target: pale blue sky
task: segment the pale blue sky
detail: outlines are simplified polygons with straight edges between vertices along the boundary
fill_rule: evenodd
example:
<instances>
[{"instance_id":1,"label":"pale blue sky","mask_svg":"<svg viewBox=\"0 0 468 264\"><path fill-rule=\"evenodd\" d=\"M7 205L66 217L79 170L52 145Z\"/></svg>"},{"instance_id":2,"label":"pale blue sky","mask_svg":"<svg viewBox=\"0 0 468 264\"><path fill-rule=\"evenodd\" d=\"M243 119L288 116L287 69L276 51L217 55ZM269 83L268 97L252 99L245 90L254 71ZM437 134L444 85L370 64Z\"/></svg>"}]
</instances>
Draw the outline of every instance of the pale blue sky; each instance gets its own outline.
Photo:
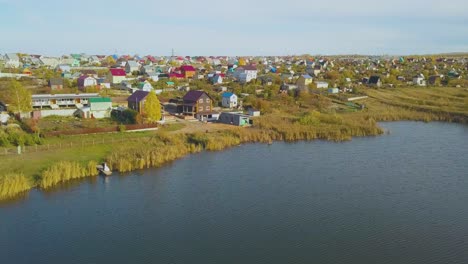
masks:
<instances>
[{"instance_id":1,"label":"pale blue sky","mask_svg":"<svg viewBox=\"0 0 468 264\"><path fill-rule=\"evenodd\" d=\"M271 55L310 54L420 54L461 51L468 52L468 0L439 1L433 0L393 0L387 1L369 0L355 1L333 0L289 0L285 1L267 0L237 0L231 1L209 0L182 0L170 1L148 0L119 1L99 0L60 1L43 0L0 0L0 53L11 52L20 52L56 55L72 53L103 54L138 54L169 55L173 47L178 55Z\"/></svg>"}]
</instances>

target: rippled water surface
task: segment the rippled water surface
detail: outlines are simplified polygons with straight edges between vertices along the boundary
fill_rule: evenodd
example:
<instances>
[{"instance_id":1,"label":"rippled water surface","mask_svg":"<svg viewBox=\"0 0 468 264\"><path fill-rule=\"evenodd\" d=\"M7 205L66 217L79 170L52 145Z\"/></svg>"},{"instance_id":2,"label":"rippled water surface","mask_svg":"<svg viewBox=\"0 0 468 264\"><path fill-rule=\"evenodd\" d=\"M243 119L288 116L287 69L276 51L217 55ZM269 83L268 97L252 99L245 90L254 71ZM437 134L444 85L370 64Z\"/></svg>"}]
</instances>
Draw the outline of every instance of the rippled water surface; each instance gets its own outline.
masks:
<instances>
[{"instance_id":1,"label":"rippled water surface","mask_svg":"<svg viewBox=\"0 0 468 264\"><path fill-rule=\"evenodd\" d=\"M276 143L270 146L258 144L245 145L220 152L207 152L187 157L162 168L74 183L49 193L34 191L24 200L0 205L0 263L250 263L442 263L468 263L468 127L463 125L436 123L395 122L382 124L391 134L378 137L359 138L343 143L324 142Z\"/></svg>"}]
</instances>

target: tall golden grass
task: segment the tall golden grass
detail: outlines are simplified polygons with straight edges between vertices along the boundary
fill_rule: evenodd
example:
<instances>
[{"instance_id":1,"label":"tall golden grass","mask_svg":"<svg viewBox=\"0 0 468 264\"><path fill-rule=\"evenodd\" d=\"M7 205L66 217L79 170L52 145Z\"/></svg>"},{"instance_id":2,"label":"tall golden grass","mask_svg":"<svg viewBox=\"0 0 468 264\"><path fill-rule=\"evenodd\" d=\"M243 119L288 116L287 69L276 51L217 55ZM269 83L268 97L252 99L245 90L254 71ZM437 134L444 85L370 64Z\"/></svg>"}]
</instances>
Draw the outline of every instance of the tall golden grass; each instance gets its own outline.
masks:
<instances>
[{"instance_id":1,"label":"tall golden grass","mask_svg":"<svg viewBox=\"0 0 468 264\"><path fill-rule=\"evenodd\" d=\"M17 174L11 173L12 174L7 174L0 176L0 200L12 198L20 194L25 192L33 187L33 184L30 179L21 173Z\"/></svg>"},{"instance_id":2,"label":"tall golden grass","mask_svg":"<svg viewBox=\"0 0 468 264\"><path fill-rule=\"evenodd\" d=\"M97 163L93 161L90 161L87 166L83 166L77 162L67 161L63 161L53 165L47 169L42 172L40 179L38 184L40 188L45 189L52 187L60 183L68 181L73 179L77 179L90 176L96 176L98 173L96 167Z\"/></svg>"}]
</instances>

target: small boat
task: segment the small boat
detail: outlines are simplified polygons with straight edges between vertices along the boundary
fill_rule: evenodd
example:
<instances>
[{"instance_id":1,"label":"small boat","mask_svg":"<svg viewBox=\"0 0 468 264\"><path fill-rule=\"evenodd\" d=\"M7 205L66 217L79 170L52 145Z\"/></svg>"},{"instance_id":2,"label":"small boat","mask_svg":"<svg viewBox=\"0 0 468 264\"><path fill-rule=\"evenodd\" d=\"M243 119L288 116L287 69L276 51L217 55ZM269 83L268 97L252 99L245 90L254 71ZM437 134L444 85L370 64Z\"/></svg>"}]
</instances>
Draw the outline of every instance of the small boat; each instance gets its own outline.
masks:
<instances>
[{"instance_id":1,"label":"small boat","mask_svg":"<svg viewBox=\"0 0 468 264\"><path fill-rule=\"evenodd\" d=\"M112 172L109 167L108 167L106 163L102 163L104 164L98 165L96 167L100 174L104 175L105 176L109 176L113 173Z\"/></svg>"}]
</instances>

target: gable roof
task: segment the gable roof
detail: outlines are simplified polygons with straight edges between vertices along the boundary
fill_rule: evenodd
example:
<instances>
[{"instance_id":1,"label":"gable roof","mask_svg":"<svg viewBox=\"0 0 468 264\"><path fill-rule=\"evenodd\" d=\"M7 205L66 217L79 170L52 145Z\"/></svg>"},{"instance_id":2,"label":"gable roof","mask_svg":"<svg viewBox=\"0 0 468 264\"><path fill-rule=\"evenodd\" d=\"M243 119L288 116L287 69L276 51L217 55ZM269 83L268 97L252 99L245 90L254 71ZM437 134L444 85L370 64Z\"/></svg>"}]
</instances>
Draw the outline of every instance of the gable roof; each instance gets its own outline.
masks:
<instances>
[{"instance_id":1,"label":"gable roof","mask_svg":"<svg viewBox=\"0 0 468 264\"><path fill-rule=\"evenodd\" d=\"M133 61L127 61L127 63L130 67L134 68L132 67L139 67L139 64L137 62Z\"/></svg>"},{"instance_id":2,"label":"gable roof","mask_svg":"<svg viewBox=\"0 0 468 264\"><path fill-rule=\"evenodd\" d=\"M81 70L81 74L86 75L95 75L98 73L94 70L87 69L85 70Z\"/></svg>"},{"instance_id":3,"label":"gable roof","mask_svg":"<svg viewBox=\"0 0 468 264\"><path fill-rule=\"evenodd\" d=\"M301 76L304 77L306 79L313 79L309 74L305 74Z\"/></svg>"},{"instance_id":4,"label":"gable roof","mask_svg":"<svg viewBox=\"0 0 468 264\"><path fill-rule=\"evenodd\" d=\"M233 95L235 95L231 92L226 92L222 94L222 97L225 98L229 98Z\"/></svg>"},{"instance_id":5,"label":"gable roof","mask_svg":"<svg viewBox=\"0 0 468 264\"><path fill-rule=\"evenodd\" d=\"M180 67L180 70L183 71L195 71L195 68L191 65L184 65Z\"/></svg>"},{"instance_id":6,"label":"gable roof","mask_svg":"<svg viewBox=\"0 0 468 264\"><path fill-rule=\"evenodd\" d=\"M120 68L112 68L111 67L110 72L112 75L113 76L126 76L126 73L124 69Z\"/></svg>"},{"instance_id":7,"label":"gable roof","mask_svg":"<svg viewBox=\"0 0 468 264\"><path fill-rule=\"evenodd\" d=\"M202 91L198 91L194 90L195 91L191 91L187 92L183 98L184 101L190 101L194 102L198 100L203 94L205 94L210 98L211 98L206 92Z\"/></svg>"},{"instance_id":8,"label":"gable roof","mask_svg":"<svg viewBox=\"0 0 468 264\"><path fill-rule=\"evenodd\" d=\"M49 85L63 85L63 79L61 78L51 78L49 81Z\"/></svg>"},{"instance_id":9,"label":"gable roof","mask_svg":"<svg viewBox=\"0 0 468 264\"><path fill-rule=\"evenodd\" d=\"M257 71L257 70L256 66L252 65L248 65L246 66L242 66L243 69L247 71Z\"/></svg>"},{"instance_id":10,"label":"gable roof","mask_svg":"<svg viewBox=\"0 0 468 264\"><path fill-rule=\"evenodd\" d=\"M128 102L139 102L145 99L149 93L149 92L138 90L137 90L130 96L127 99Z\"/></svg>"},{"instance_id":11,"label":"gable roof","mask_svg":"<svg viewBox=\"0 0 468 264\"><path fill-rule=\"evenodd\" d=\"M375 76L371 76L368 81L369 84L377 84L379 82L380 78L380 76L373 75Z\"/></svg>"}]
</instances>

